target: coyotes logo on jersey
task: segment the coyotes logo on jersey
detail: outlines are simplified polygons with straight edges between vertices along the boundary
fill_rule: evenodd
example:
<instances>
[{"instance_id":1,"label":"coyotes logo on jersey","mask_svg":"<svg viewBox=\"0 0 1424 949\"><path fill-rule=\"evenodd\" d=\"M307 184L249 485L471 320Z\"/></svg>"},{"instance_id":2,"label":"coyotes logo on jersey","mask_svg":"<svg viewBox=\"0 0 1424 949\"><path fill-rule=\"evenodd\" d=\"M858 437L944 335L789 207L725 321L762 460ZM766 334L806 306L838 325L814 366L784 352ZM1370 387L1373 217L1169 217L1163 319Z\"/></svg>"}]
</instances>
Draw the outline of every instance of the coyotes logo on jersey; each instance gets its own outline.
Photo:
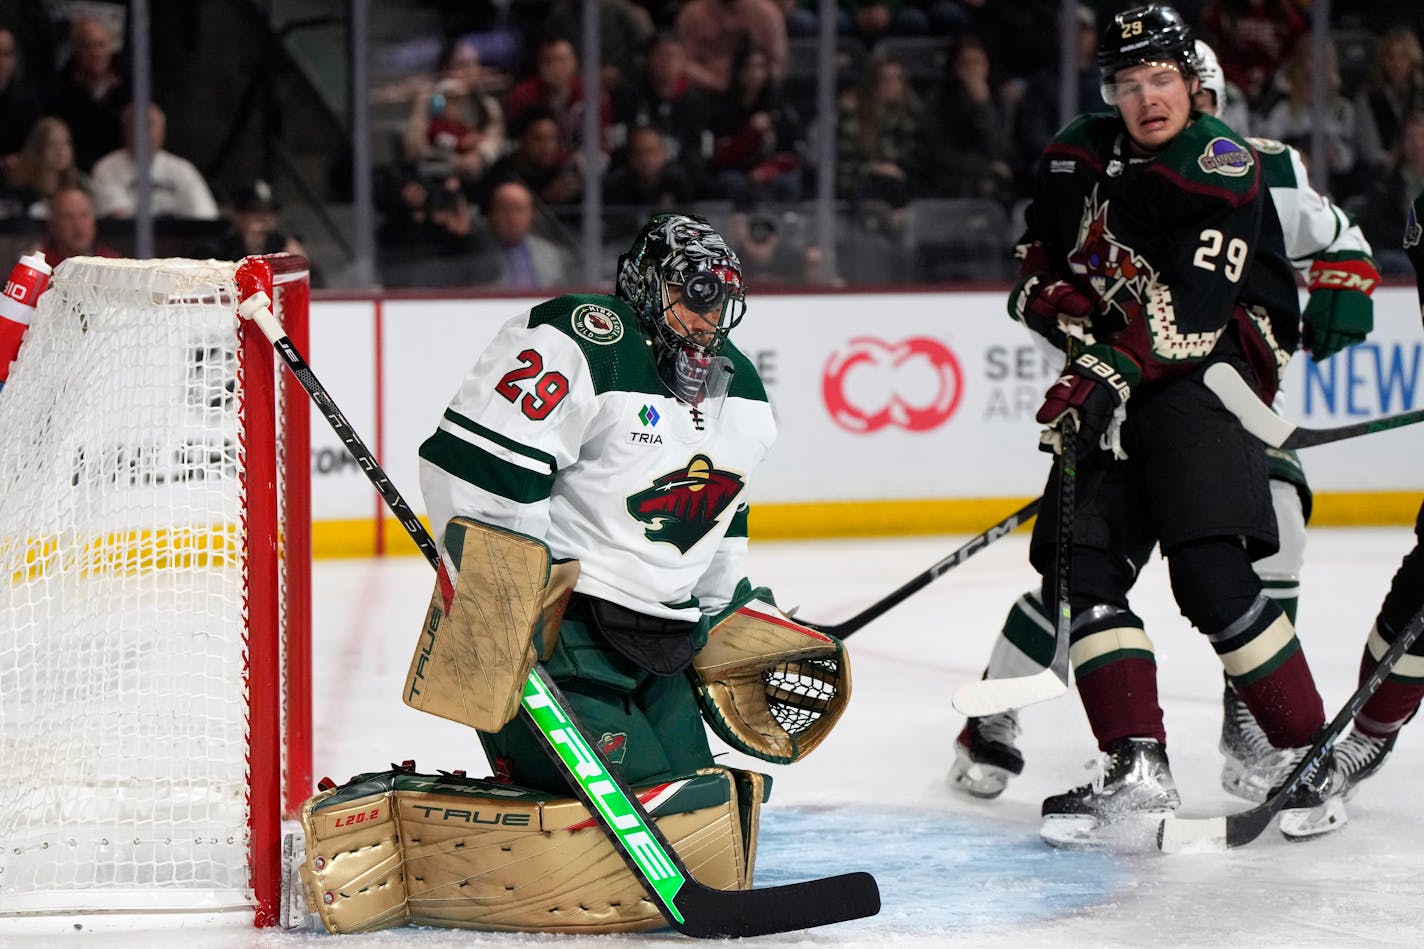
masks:
<instances>
[{"instance_id":1,"label":"coyotes logo on jersey","mask_svg":"<svg viewBox=\"0 0 1424 949\"><path fill-rule=\"evenodd\" d=\"M691 459L685 469L679 469L656 478L652 486L628 497L627 510L636 520L653 525L643 532L650 541L671 543L685 554L711 530L718 518L744 486L743 478L734 473L717 469L711 459L699 453Z\"/></svg>"},{"instance_id":2,"label":"coyotes logo on jersey","mask_svg":"<svg viewBox=\"0 0 1424 949\"><path fill-rule=\"evenodd\" d=\"M1096 188L1086 201L1075 247L1066 257L1073 273L1086 279L1101 299L1105 312L1117 312L1124 325L1141 316L1148 289L1156 278L1155 270L1129 246L1116 238L1108 228L1107 219L1110 201L1099 202Z\"/></svg>"}]
</instances>

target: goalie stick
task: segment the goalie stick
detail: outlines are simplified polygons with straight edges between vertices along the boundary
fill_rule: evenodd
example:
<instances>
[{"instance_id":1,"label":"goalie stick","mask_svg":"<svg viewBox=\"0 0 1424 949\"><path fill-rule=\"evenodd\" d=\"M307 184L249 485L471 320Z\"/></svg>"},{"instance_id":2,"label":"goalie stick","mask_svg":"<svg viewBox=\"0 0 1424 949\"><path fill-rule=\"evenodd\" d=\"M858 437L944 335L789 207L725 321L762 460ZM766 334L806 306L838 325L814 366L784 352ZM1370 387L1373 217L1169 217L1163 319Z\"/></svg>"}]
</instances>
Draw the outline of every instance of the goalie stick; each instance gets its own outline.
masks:
<instances>
[{"instance_id":1,"label":"goalie stick","mask_svg":"<svg viewBox=\"0 0 1424 949\"><path fill-rule=\"evenodd\" d=\"M559 688L541 665L536 664L524 685L519 711L546 742L549 755L671 927L686 935L701 938L746 937L798 930L875 915L881 908L877 883L869 873L857 872L780 886L743 890L718 890L698 883L641 803L572 715ZM438 574L441 585L452 584L433 539L287 337L272 312L267 294L240 277L240 315L256 322Z\"/></svg>"},{"instance_id":2,"label":"goalie stick","mask_svg":"<svg viewBox=\"0 0 1424 949\"><path fill-rule=\"evenodd\" d=\"M1055 629L1055 650L1050 664L1039 672L1024 676L979 680L960 687L952 697L952 706L966 717L985 717L1056 698L1066 693L1070 677L1069 660L1071 621L1070 591L1073 525L1076 505L1076 420L1070 416L1064 420L1061 432L1061 449L1058 459L1059 506L1057 524L1057 587Z\"/></svg>"},{"instance_id":3,"label":"goalie stick","mask_svg":"<svg viewBox=\"0 0 1424 949\"><path fill-rule=\"evenodd\" d=\"M1256 839L1268 826L1309 770L1321 761L1368 699L1372 696L1396 664L1424 630L1424 609L1420 609L1409 622L1376 664L1369 676L1347 700L1282 784L1263 803L1245 811L1221 817L1201 818L1167 817L1159 824L1157 835L1158 848L1166 854L1196 849L1228 849L1242 846Z\"/></svg>"},{"instance_id":4,"label":"goalie stick","mask_svg":"<svg viewBox=\"0 0 1424 949\"><path fill-rule=\"evenodd\" d=\"M1280 416L1257 395L1234 368L1221 362L1206 368L1204 382L1239 420L1248 432L1270 446L1290 450L1328 443L1424 422L1424 410L1414 410L1373 420L1329 428L1303 428Z\"/></svg>"},{"instance_id":5,"label":"goalie stick","mask_svg":"<svg viewBox=\"0 0 1424 949\"><path fill-rule=\"evenodd\" d=\"M989 545L1010 533L1037 515L1042 501L1041 497L1033 500L971 539L942 559L889 594L846 620L836 624L816 623L797 618L802 625L842 640L862 628L928 585L933 581Z\"/></svg>"}]
</instances>

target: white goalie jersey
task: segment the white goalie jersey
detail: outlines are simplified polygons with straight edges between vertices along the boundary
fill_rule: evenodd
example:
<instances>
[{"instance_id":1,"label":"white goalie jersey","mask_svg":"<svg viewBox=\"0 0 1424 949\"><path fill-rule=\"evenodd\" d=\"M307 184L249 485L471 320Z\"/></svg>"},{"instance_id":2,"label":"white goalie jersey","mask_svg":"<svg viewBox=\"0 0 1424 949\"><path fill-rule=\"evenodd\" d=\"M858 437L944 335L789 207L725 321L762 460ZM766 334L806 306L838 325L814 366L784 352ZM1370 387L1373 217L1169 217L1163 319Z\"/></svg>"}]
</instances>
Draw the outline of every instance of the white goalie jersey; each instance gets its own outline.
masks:
<instances>
[{"instance_id":1,"label":"white goalie jersey","mask_svg":"<svg viewBox=\"0 0 1424 949\"><path fill-rule=\"evenodd\" d=\"M689 621L724 608L742 575L747 541L747 483L775 440L775 425L763 385L749 360L728 343L723 352L735 369L729 391L715 415L677 400L658 377L653 355L628 307L615 297L573 294L542 303L507 323L474 365L432 435L420 448L421 487L437 542L451 516L461 515L543 539L556 559L573 558L582 562L577 591L653 616Z\"/></svg>"}]
</instances>

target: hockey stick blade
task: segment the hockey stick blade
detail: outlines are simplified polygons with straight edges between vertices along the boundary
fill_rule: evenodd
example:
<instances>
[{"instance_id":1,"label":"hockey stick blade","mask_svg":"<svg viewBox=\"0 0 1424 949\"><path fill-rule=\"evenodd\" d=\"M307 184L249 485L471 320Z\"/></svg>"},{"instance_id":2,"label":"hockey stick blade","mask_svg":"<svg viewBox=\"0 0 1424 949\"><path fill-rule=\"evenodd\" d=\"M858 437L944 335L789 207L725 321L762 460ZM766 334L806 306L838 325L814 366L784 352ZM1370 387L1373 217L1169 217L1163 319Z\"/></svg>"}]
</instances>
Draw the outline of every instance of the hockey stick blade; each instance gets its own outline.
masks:
<instances>
[{"instance_id":1,"label":"hockey stick blade","mask_svg":"<svg viewBox=\"0 0 1424 949\"><path fill-rule=\"evenodd\" d=\"M1010 515L969 540L954 551L880 600L846 620L836 624L819 623L796 619L799 624L842 640L881 616L942 575L962 563L981 550L1015 530L1038 514L1042 497L1031 501Z\"/></svg>"},{"instance_id":2,"label":"hockey stick blade","mask_svg":"<svg viewBox=\"0 0 1424 949\"><path fill-rule=\"evenodd\" d=\"M1420 610L1410 621L1377 663L1368 678L1351 695L1286 779L1265 802L1245 811L1225 816L1199 819L1168 817L1159 824L1157 837L1159 849L1166 854L1188 851L1214 851L1239 847L1256 839L1268 826L1307 772L1322 759L1424 629L1424 610Z\"/></svg>"},{"instance_id":3,"label":"hockey stick blade","mask_svg":"<svg viewBox=\"0 0 1424 949\"><path fill-rule=\"evenodd\" d=\"M1056 614L1054 632L1054 653L1047 667L1027 676L979 680L958 688L951 699L954 709L972 719L998 714L1056 698L1066 693L1070 679L1071 608L1070 603L1073 523L1076 509L1076 463L1072 461L1076 453L1077 426L1072 416L1063 420L1059 433L1061 445L1057 463L1059 498L1056 531Z\"/></svg>"},{"instance_id":4,"label":"hockey stick blade","mask_svg":"<svg viewBox=\"0 0 1424 949\"><path fill-rule=\"evenodd\" d=\"M1068 685L1054 668L1049 667L1028 676L997 679L984 679L969 683L956 690L952 697L952 704L955 710L968 717L982 717L998 714L1060 697L1068 691Z\"/></svg>"},{"instance_id":5,"label":"hockey stick blade","mask_svg":"<svg viewBox=\"0 0 1424 949\"><path fill-rule=\"evenodd\" d=\"M1373 420L1331 428L1305 428L1294 424L1279 415L1261 400L1235 369L1219 362L1209 367L1204 374L1204 382L1239 420L1247 431L1270 446L1290 450L1324 444L1424 422L1424 410L1414 410Z\"/></svg>"},{"instance_id":6,"label":"hockey stick blade","mask_svg":"<svg viewBox=\"0 0 1424 949\"><path fill-rule=\"evenodd\" d=\"M717 890L698 883L641 803L571 713L561 692L542 666L536 665L525 682L519 710L529 725L545 739L551 757L604 834L672 928L697 938L723 938L762 935L807 929L877 914L880 908L878 885L869 873L855 873L754 890ZM280 327L265 293L248 291L237 309L258 325L429 562L446 583L450 582L433 539Z\"/></svg>"}]
</instances>

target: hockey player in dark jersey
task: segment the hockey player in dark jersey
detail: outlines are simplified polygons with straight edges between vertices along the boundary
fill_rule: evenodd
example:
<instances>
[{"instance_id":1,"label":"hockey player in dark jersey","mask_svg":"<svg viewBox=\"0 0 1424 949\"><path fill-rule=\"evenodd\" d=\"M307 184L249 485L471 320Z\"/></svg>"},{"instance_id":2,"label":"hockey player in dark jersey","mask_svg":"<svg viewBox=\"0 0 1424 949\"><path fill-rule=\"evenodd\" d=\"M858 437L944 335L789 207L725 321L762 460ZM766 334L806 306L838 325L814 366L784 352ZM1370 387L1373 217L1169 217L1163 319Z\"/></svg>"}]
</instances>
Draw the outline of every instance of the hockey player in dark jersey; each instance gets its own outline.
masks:
<instances>
[{"instance_id":1,"label":"hockey player in dark jersey","mask_svg":"<svg viewBox=\"0 0 1424 949\"><path fill-rule=\"evenodd\" d=\"M1102 779L1044 800L1042 836L1052 844L1094 844L1117 838L1121 824L1171 812L1180 801L1168 764L1152 644L1127 602L1137 568L1155 543L1163 549L1179 608L1213 645L1232 683L1275 747L1303 752L1325 721L1322 703L1289 617L1264 594L1251 562L1277 549L1264 451L1201 383L1202 370L1216 361L1231 364L1269 401L1299 336L1300 312L1294 278L1255 149L1220 121L1191 109L1198 85L1193 37L1175 10L1155 3L1116 15L1098 52L1105 99L1117 112L1078 117L1045 150L1021 248L1022 278L1010 300L1011 313L1068 353L1064 375L1051 387L1036 418L1047 425L1043 446L1061 452L1070 418L1077 430L1074 459L1078 499L1072 527L1072 657L1080 697L1105 760ZM1281 831L1294 839L1316 836L1344 825L1343 779L1332 758L1316 768L1282 813ZM1051 478L1031 546L1031 561L1044 577L1043 602L1056 602L1057 479Z\"/></svg>"},{"instance_id":2,"label":"hockey player in dark jersey","mask_svg":"<svg viewBox=\"0 0 1424 949\"><path fill-rule=\"evenodd\" d=\"M1420 637L1401 658L1379 688L1355 716L1352 730L1337 746L1336 752L1347 779L1347 795L1352 795L1360 782L1377 772L1393 748L1403 725L1415 716L1424 697L1424 637ZM1424 504L1420 507L1415 526L1416 544L1405 556L1394 577L1367 639L1361 663L1360 682L1364 681L1372 667L1409 623L1424 607ZM1424 321L1424 210L1424 191L1416 197L1407 215L1403 245L1415 271L1421 317Z\"/></svg>"}]
</instances>

